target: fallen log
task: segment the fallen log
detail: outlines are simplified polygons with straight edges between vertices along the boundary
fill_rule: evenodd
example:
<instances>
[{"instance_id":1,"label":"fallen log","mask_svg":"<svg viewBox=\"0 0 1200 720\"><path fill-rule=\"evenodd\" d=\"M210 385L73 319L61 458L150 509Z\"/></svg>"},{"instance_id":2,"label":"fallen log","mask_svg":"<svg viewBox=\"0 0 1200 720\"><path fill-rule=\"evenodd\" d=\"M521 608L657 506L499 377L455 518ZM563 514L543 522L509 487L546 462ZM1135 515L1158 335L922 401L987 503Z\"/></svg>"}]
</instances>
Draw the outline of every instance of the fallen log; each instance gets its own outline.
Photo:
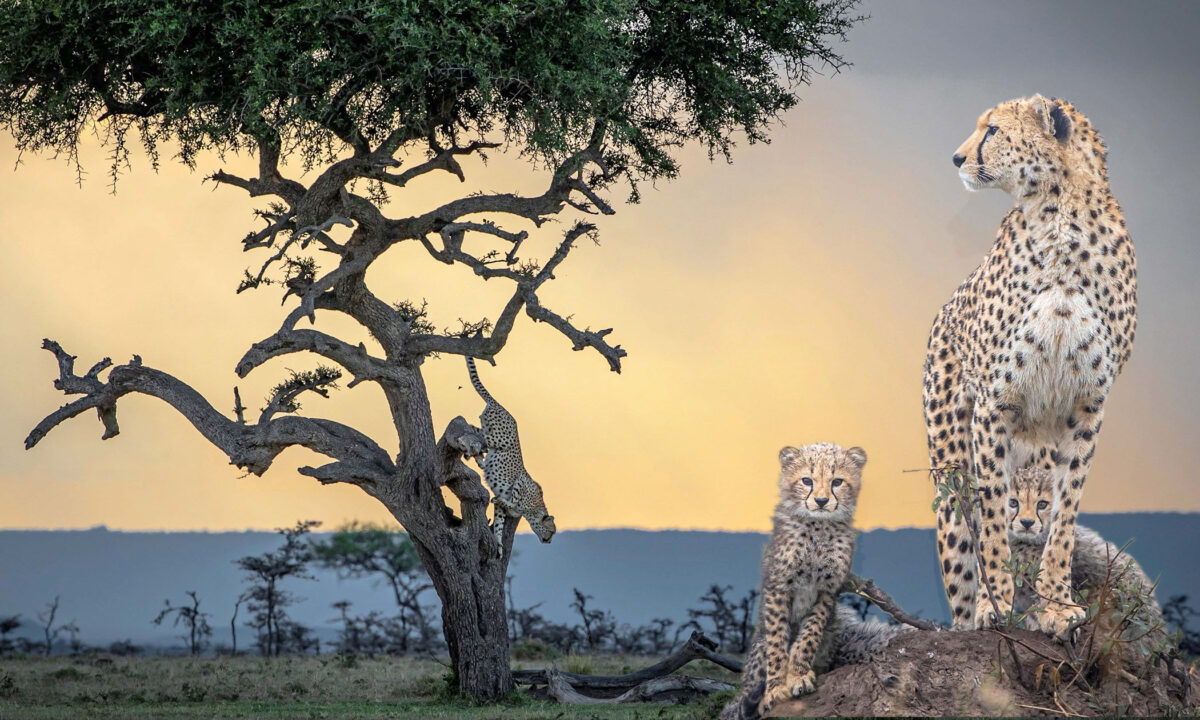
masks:
<instances>
[{"instance_id":1,"label":"fallen log","mask_svg":"<svg viewBox=\"0 0 1200 720\"><path fill-rule=\"evenodd\" d=\"M648 680L637 685L617 697L601 698L587 696L580 693L558 671L550 670L547 674L547 695L564 704L591 705L596 704L617 704L635 702L685 702L697 696L734 689L734 685L713 679L679 675L669 675Z\"/></svg>"},{"instance_id":2,"label":"fallen log","mask_svg":"<svg viewBox=\"0 0 1200 720\"><path fill-rule=\"evenodd\" d=\"M707 660L734 673L740 673L743 666L741 662L716 653L716 643L697 630L680 649L659 663L629 674L613 676L585 675L560 671L555 669L519 670L513 672L514 682L527 685L546 685L548 694L556 698L556 689L562 696L572 699L559 701L575 704L592 700L607 702L635 693L661 694L670 691L702 693L714 692L733 688L727 683L678 675L679 680L669 679L675 671L695 660ZM587 690L604 697L591 697L580 694L578 690ZM639 687L663 678L663 683L640 689ZM621 702L634 702L632 698Z\"/></svg>"}]
</instances>

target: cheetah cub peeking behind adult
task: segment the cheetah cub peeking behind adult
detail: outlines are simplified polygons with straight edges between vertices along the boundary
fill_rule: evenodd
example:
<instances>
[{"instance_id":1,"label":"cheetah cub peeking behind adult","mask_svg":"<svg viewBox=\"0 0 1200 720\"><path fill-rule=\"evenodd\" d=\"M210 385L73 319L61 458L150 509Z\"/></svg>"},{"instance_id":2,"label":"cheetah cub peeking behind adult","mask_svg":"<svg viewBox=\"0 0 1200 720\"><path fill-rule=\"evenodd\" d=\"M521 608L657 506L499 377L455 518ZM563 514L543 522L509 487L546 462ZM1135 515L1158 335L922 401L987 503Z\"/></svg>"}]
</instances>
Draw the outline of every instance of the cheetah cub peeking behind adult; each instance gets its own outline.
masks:
<instances>
[{"instance_id":1,"label":"cheetah cub peeking behind adult","mask_svg":"<svg viewBox=\"0 0 1200 720\"><path fill-rule=\"evenodd\" d=\"M1086 593L1085 605L1094 600L1105 583L1121 590L1128 600L1124 603L1144 627L1160 626L1162 621L1161 609L1154 596L1154 585L1134 558L1090 529L1077 525L1071 564L1071 585L1075 595ZM1037 604L1038 598L1029 576L1041 559L1046 541L1053 494L1053 477L1049 470L1032 466L1015 471L1011 479L1007 511L1009 540L1015 564L1024 580L1015 592L1014 611L1024 613Z\"/></svg>"},{"instance_id":2,"label":"cheetah cub peeking behind adult","mask_svg":"<svg viewBox=\"0 0 1200 720\"><path fill-rule=\"evenodd\" d=\"M825 671L834 653L837 640L834 618L839 592L850 571L857 533L852 522L867 454L859 447L844 449L836 445L821 443L798 448L786 447L780 452L780 499L774 511L772 533L764 551L758 623L742 673L742 693L725 708L721 718L753 717L756 711L766 716L776 703L815 691L817 670ZM762 688L762 698L754 708L758 688Z\"/></svg>"},{"instance_id":3,"label":"cheetah cub peeking behind adult","mask_svg":"<svg viewBox=\"0 0 1200 720\"><path fill-rule=\"evenodd\" d=\"M524 466L515 418L485 389L478 375L473 358L467 357L466 361L471 381L476 390L486 403L480 417L486 448L481 465L485 480L493 493L494 514L493 527L500 553L502 556L505 522L507 517L525 518L533 531L543 543L549 543L556 530L554 517L548 514L540 485L530 477Z\"/></svg>"},{"instance_id":4,"label":"cheetah cub peeking behind adult","mask_svg":"<svg viewBox=\"0 0 1200 720\"><path fill-rule=\"evenodd\" d=\"M1136 325L1136 264L1133 246L1108 181L1105 145L1088 120L1068 102L1036 95L1003 103L985 112L952 159L967 189L1000 188L1016 200L1003 221L990 252L941 310L932 327L924 373L924 405L931 465L939 479L948 468L973 475L983 505L976 513L981 548L974 548L964 517L957 517L948 502L938 512L938 552L955 628L985 627L1001 620L1012 607L1014 582L1004 568L1011 557L1004 512L1011 470L1036 457L1054 469L1053 489L1037 593L1041 607L1030 621L1048 634L1063 636L1084 611L1072 602L1070 593L1076 518L1112 384L1130 356ZM981 579L977 551L987 576Z\"/></svg>"}]
</instances>

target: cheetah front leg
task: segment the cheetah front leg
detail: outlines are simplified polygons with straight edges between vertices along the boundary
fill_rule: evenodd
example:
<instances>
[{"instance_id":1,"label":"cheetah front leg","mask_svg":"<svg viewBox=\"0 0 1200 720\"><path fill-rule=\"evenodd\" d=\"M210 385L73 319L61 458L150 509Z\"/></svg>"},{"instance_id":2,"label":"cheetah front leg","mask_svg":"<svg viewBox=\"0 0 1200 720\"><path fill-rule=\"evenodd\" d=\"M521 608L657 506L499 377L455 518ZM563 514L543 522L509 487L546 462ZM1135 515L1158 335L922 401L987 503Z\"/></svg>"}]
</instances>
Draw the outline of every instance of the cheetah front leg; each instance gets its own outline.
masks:
<instances>
[{"instance_id":1,"label":"cheetah front leg","mask_svg":"<svg viewBox=\"0 0 1200 720\"><path fill-rule=\"evenodd\" d=\"M943 335L935 331L930 341L924 376L924 403L930 464L935 481L941 482L946 476L945 470L952 468L964 473L972 469L970 449L971 437L971 419L974 402L965 385L961 365ZM969 629L973 626L977 581L977 565L974 546L967 528L968 517L955 513L951 503L943 503L937 510L937 552L954 629Z\"/></svg>"},{"instance_id":2,"label":"cheetah front leg","mask_svg":"<svg viewBox=\"0 0 1200 720\"><path fill-rule=\"evenodd\" d=\"M1006 418L992 401L976 401L973 423L974 438L973 445L974 470L978 496L981 502L977 514L979 533L979 568L980 578L975 607L974 626L978 629L989 627L1005 621L1011 614L1014 591L1014 580L1007 570L1010 555L1005 518L1005 505L1008 492L1007 461L1011 440L1006 424Z\"/></svg>"},{"instance_id":3,"label":"cheetah front leg","mask_svg":"<svg viewBox=\"0 0 1200 720\"><path fill-rule=\"evenodd\" d=\"M763 662L765 666L765 683L763 697L759 704L759 714L766 717L777 702L788 699L791 695L787 682L789 669L788 646L788 619L791 599L792 579L764 583L760 612L760 621L762 625L762 640Z\"/></svg>"},{"instance_id":4,"label":"cheetah front leg","mask_svg":"<svg viewBox=\"0 0 1200 720\"><path fill-rule=\"evenodd\" d=\"M1044 548L1036 590L1041 599L1038 609L1031 613L1031 624L1046 633L1065 639L1072 624L1085 616L1084 608L1074 603L1071 593L1072 555L1074 549L1076 521L1084 485L1089 471L1102 421L1104 396L1099 396L1078 404L1057 446L1057 460L1067 466L1065 473L1057 474L1054 500L1047 541Z\"/></svg>"},{"instance_id":5,"label":"cheetah front leg","mask_svg":"<svg viewBox=\"0 0 1200 720\"><path fill-rule=\"evenodd\" d=\"M813 609L805 618L789 653L789 668L786 684L792 698L797 698L813 692L816 688L816 678L812 663L820 647L827 624L835 609L836 599L831 593L821 592Z\"/></svg>"}]
</instances>

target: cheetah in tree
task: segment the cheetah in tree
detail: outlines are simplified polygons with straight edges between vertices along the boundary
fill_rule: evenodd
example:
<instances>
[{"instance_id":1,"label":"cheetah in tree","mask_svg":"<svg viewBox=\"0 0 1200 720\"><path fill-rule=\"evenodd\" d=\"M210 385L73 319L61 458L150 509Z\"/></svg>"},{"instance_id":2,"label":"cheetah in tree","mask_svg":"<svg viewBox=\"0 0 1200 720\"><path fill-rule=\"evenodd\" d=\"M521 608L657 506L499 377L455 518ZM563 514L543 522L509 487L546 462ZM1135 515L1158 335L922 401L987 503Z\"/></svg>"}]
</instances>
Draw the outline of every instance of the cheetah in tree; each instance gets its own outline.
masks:
<instances>
[{"instance_id":1,"label":"cheetah in tree","mask_svg":"<svg viewBox=\"0 0 1200 720\"><path fill-rule=\"evenodd\" d=\"M1154 596L1154 584L1133 557L1089 528L1077 525L1071 564L1071 584L1074 594L1086 593L1080 604L1086 604L1096 598L1100 588L1107 583L1117 588L1130 600L1128 608L1146 628L1162 626L1161 609ZM1040 561L1045 544L1053 495L1053 475L1047 469L1031 466L1015 471L1010 481L1010 492L1006 511L1009 539L1015 567L1020 571L1023 581L1014 594L1014 610L1022 614L1037 604L1038 597L1030 581L1033 569Z\"/></svg>"},{"instance_id":2,"label":"cheetah in tree","mask_svg":"<svg viewBox=\"0 0 1200 720\"><path fill-rule=\"evenodd\" d=\"M502 555L504 527L507 517L525 518L533 531L543 543L549 543L556 530L554 517L548 514L540 485L530 477L524 466L515 418L486 390L478 375L473 358L467 357L466 361L472 385L486 403L480 417L486 448L481 465L485 480L494 495L493 529Z\"/></svg>"},{"instance_id":3,"label":"cheetah in tree","mask_svg":"<svg viewBox=\"0 0 1200 720\"><path fill-rule=\"evenodd\" d=\"M839 592L850 571L856 536L853 519L866 453L860 448L844 449L836 445L821 443L798 448L786 447L781 450L780 499L774 511L772 533L764 551L758 623L742 673L742 693L723 710L722 719L767 715L777 702L810 693L816 689L815 671L827 669L835 650L834 616Z\"/></svg>"},{"instance_id":4,"label":"cheetah in tree","mask_svg":"<svg viewBox=\"0 0 1200 720\"><path fill-rule=\"evenodd\" d=\"M1010 556L1004 509L1011 469L1035 460L1054 468L1054 493L1037 591L1043 604L1030 620L1046 633L1062 636L1084 611L1071 604L1070 585L1076 518L1111 385L1130 356L1136 325L1136 270L1134 250L1118 205L1108 185L1105 144L1087 119L1066 101L1035 96L1006 102L985 112L952 159L967 189L1001 188L1016 199L1003 221L991 251L941 310L932 327L924 373L924 406L931 462L936 478L951 467L974 475L982 505L975 513L987 583L981 582L978 559L965 523L946 503L938 511L938 550L955 628L984 627L998 621L992 603L1005 615L1012 607L1014 583L1003 569Z\"/></svg>"}]
</instances>

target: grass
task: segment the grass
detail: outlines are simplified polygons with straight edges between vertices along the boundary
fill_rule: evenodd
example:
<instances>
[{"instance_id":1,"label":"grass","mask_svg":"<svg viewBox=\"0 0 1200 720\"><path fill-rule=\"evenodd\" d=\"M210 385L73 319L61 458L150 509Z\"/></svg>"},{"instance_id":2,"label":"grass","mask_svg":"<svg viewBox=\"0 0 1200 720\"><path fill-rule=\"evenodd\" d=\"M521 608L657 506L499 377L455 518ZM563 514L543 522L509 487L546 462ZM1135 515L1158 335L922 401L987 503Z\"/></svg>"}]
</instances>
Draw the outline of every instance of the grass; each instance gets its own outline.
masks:
<instances>
[{"instance_id":1,"label":"grass","mask_svg":"<svg viewBox=\"0 0 1200 720\"><path fill-rule=\"evenodd\" d=\"M16 657L0 659L0 718L36 720L134 718L253 718L342 719L415 718L611 720L698 720L713 716L711 707L643 704L588 706L564 706L515 693L497 704L478 706L446 693L446 668L435 661L404 658L357 659L350 662L336 656L263 659L255 657L219 658L158 657L130 658L101 656L66 657ZM621 656L580 656L575 660L597 674L619 674L648 665L655 660ZM684 670L690 674L731 679L732 675L708 663L695 663ZM536 668L549 664L543 661L517 662L513 667Z\"/></svg>"}]
</instances>

